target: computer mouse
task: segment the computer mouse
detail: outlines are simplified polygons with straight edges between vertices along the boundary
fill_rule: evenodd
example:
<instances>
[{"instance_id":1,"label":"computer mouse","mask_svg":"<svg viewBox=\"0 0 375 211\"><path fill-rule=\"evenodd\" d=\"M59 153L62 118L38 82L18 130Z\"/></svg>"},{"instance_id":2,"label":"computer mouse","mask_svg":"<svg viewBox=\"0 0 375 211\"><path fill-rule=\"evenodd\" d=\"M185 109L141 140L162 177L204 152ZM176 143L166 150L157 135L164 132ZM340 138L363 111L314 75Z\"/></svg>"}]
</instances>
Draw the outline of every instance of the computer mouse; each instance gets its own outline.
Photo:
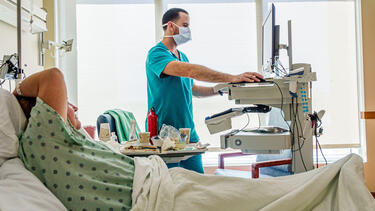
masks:
<instances>
[{"instance_id":1,"label":"computer mouse","mask_svg":"<svg viewBox=\"0 0 375 211\"><path fill-rule=\"evenodd\" d=\"M255 81L254 79L254 83L267 82L265 79L255 76L258 80L259 78L259 81ZM228 84L245 84L250 82L244 81L242 82L232 82Z\"/></svg>"},{"instance_id":2,"label":"computer mouse","mask_svg":"<svg viewBox=\"0 0 375 211\"><path fill-rule=\"evenodd\" d=\"M253 81L256 82L265 82L267 81L263 78L261 78L256 76L257 79L259 79L259 81Z\"/></svg>"}]
</instances>

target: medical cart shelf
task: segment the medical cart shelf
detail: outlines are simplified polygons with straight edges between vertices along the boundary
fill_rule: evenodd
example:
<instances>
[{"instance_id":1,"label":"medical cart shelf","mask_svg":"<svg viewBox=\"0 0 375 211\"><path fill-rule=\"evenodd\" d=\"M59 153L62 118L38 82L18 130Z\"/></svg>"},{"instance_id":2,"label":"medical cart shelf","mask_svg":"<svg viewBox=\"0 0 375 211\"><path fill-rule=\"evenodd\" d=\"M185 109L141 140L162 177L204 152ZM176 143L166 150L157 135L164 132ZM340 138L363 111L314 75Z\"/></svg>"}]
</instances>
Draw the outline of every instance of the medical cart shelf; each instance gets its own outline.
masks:
<instances>
[{"instance_id":1,"label":"medical cart shelf","mask_svg":"<svg viewBox=\"0 0 375 211\"><path fill-rule=\"evenodd\" d=\"M221 148L241 149L242 153L247 154L275 154L280 153L281 150L290 149L291 147L291 136L290 132L285 132L277 134L266 134L262 133L242 131L234 134L230 133L221 136Z\"/></svg>"}]
</instances>

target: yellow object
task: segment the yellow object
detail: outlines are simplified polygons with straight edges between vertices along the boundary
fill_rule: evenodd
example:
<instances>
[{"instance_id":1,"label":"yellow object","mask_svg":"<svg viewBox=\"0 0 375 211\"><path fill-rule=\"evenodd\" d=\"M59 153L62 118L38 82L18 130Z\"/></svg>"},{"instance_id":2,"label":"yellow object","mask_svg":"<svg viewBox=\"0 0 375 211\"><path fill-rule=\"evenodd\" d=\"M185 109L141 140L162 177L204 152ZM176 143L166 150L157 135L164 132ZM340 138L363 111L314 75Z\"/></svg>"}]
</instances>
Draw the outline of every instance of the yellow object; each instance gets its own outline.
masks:
<instances>
[{"instance_id":1,"label":"yellow object","mask_svg":"<svg viewBox=\"0 0 375 211\"><path fill-rule=\"evenodd\" d=\"M144 143L144 144L149 143L150 136L150 132L142 132L140 133L139 134L139 139L141 144Z\"/></svg>"}]
</instances>

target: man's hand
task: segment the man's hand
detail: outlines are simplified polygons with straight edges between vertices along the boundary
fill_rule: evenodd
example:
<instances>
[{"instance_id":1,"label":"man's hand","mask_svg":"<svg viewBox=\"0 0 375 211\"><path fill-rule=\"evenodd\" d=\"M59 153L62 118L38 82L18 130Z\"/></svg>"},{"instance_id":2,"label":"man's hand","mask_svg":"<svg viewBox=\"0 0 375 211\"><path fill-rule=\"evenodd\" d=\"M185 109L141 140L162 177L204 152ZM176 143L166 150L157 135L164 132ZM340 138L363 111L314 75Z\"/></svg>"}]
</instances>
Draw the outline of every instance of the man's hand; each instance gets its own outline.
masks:
<instances>
[{"instance_id":1,"label":"man's hand","mask_svg":"<svg viewBox=\"0 0 375 211\"><path fill-rule=\"evenodd\" d=\"M244 72L246 73L241 73L243 74L233 76L230 82L232 83L249 82L258 82L260 81L259 78L265 78L262 75L254 72Z\"/></svg>"}]
</instances>

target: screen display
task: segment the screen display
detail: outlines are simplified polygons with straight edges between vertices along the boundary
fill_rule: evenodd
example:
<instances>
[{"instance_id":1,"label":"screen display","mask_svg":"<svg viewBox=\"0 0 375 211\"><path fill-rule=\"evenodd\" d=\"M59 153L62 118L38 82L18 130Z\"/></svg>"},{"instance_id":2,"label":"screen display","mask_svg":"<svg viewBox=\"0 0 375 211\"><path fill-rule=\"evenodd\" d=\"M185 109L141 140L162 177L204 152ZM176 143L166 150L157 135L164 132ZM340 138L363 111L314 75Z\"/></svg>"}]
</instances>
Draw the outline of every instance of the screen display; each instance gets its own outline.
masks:
<instances>
[{"instance_id":1,"label":"screen display","mask_svg":"<svg viewBox=\"0 0 375 211\"><path fill-rule=\"evenodd\" d=\"M274 17L274 8L273 6L271 10L268 14L263 24L262 29L262 59L263 71L267 69L269 66L273 67L273 60L272 62L273 54L273 49L274 39L273 41L274 33L274 25L273 21Z\"/></svg>"}]
</instances>

